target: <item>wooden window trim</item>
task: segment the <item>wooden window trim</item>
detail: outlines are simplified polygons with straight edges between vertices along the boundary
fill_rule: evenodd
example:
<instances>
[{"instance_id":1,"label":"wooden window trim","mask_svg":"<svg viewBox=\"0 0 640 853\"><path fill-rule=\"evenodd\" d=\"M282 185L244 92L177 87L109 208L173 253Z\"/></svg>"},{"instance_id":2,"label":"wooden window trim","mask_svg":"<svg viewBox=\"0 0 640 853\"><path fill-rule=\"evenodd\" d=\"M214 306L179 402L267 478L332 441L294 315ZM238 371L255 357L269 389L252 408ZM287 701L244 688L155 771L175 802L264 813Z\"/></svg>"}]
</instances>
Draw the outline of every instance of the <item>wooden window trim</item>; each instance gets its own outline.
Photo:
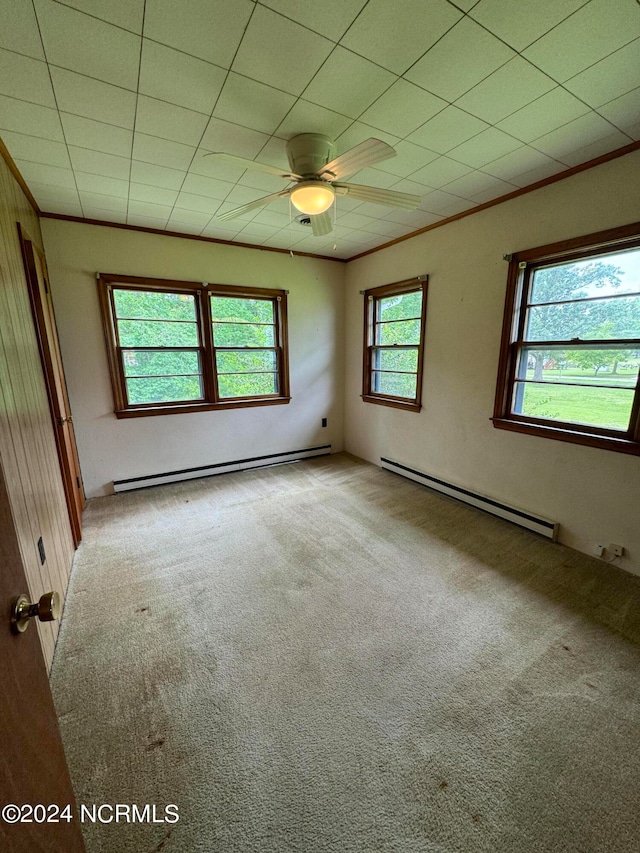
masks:
<instances>
[{"instance_id":1,"label":"wooden window trim","mask_svg":"<svg viewBox=\"0 0 640 853\"><path fill-rule=\"evenodd\" d=\"M161 279L100 273L97 276L98 291L114 405L114 413L117 418L132 418L286 404L290 403L287 320L287 290ZM120 354L113 291L119 286L132 290L188 293L195 296L196 321L198 329L198 346L184 349L197 349L200 354L202 368L203 400L168 403L151 403L128 405L127 400L124 367ZM220 399L218 395L215 368L215 352L210 306L210 296L225 296L237 298L270 299L274 305L274 329L277 358L279 386L278 394Z\"/></svg>"},{"instance_id":2,"label":"wooden window trim","mask_svg":"<svg viewBox=\"0 0 640 853\"><path fill-rule=\"evenodd\" d=\"M552 263L565 263L634 248L640 248L640 221L629 225L590 234L513 254L510 259L505 301L496 393L492 422L495 428L634 455L640 455L640 379L636 386L630 418L630 428L626 433L600 428L517 415L511 412L511 402L518 352L523 345L525 307L532 269ZM522 262L527 265L525 269L519 269ZM540 342L525 342L533 346ZM604 341L591 341L594 345Z\"/></svg>"},{"instance_id":3,"label":"wooden window trim","mask_svg":"<svg viewBox=\"0 0 640 853\"><path fill-rule=\"evenodd\" d=\"M364 335L363 358L363 392L361 396L364 402L415 412L419 412L421 408L425 335L427 305L428 275L408 279L369 289L364 292ZM381 394L373 391L371 380L372 372L371 359L372 355L375 308L377 300L390 296L414 292L418 290L422 290L422 303L420 321L420 340L418 345L416 383L416 398L404 398Z\"/></svg>"}]
</instances>

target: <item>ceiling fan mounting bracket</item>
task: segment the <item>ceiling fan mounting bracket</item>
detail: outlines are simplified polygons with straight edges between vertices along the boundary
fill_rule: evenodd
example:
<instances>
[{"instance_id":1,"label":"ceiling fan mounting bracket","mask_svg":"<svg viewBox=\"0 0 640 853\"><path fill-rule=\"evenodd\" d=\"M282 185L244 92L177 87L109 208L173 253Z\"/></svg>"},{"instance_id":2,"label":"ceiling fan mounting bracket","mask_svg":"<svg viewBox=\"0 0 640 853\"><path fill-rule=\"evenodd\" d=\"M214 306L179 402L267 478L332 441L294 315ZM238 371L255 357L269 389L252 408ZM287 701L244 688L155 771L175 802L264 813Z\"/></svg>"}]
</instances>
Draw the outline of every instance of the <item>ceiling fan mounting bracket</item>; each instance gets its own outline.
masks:
<instances>
[{"instance_id":1,"label":"ceiling fan mounting bracket","mask_svg":"<svg viewBox=\"0 0 640 853\"><path fill-rule=\"evenodd\" d=\"M304 177L311 177L317 179L324 166L336 157L336 144L325 135L312 133L305 133L293 137L286 142L286 152L291 171Z\"/></svg>"}]
</instances>

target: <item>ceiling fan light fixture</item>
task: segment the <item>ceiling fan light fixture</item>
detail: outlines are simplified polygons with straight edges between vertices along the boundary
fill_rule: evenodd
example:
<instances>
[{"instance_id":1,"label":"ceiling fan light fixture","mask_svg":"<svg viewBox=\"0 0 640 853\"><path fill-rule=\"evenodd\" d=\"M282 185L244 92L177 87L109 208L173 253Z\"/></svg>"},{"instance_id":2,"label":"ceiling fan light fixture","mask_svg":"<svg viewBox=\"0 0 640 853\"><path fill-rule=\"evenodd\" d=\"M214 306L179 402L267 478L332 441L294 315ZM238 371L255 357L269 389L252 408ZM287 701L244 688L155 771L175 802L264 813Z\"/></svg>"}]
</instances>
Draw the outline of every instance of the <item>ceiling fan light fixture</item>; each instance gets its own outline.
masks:
<instances>
[{"instance_id":1,"label":"ceiling fan light fixture","mask_svg":"<svg viewBox=\"0 0 640 853\"><path fill-rule=\"evenodd\" d=\"M312 180L298 183L291 191L290 198L294 206L303 213L309 215L315 215L323 213L330 208L334 200L335 193L332 187L326 183Z\"/></svg>"}]
</instances>

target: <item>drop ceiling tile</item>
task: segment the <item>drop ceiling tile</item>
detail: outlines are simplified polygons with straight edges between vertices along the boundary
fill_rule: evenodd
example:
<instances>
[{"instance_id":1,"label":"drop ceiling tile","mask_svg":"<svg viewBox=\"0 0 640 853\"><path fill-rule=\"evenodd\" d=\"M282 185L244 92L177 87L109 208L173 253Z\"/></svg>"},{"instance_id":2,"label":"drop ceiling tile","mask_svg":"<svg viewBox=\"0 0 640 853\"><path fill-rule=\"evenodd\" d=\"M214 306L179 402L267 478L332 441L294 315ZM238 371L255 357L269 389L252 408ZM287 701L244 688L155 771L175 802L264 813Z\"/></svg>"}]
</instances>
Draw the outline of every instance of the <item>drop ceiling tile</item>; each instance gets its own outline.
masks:
<instances>
[{"instance_id":1,"label":"drop ceiling tile","mask_svg":"<svg viewBox=\"0 0 640 853\"><path fill-rule=\"evenodd\" d=\"M389 239L395 238L404 234L406 230L405 226L388 220L380 219L374 219L369 225L363 226L362 230L369 234L376 234Z\"/></svg>"},{"instance_id":2,"label":"drop ceiling tile","mask_svg":"<svg viewBox=\"0 0 640 853\"><path fill-rule=\"evenodd\" d=\"M207 225L201 233L202 236L223 240L232 240L238 232L238 227L229 227L232 223L228 222L217 223Z\"/></svg>"},{"instance_id":3,"label":"drop ceiling tile","mask_svg":"<svg viewBox=\"0 0 640 853\"><path fill-rule=\"evenodd\" d=\"M218 118L269 134L274 133L297 99L294 96L231 71L227 78L216 106L213 115Z\"/></svg>"},{"instance_id":4,"label":"drop ceiling tile","mask_svg":"<svg viewBox=\"0 0 640 853\"><path fill-rule=\"evenodd\" d=\"M460 21L439 41L405 74L406 78L427 90L449 101L454 101L516 55L514 51L477 24L465 17Z\"/></svg>"},{"instance_id":5,"label":"drop ceiling tile","mask_svg":"<svg viewBox=\"0 0 640 853\"><path fill-rule=\"evenodd\" d=\"M0 94L48 107L54 108L56 105L46 63L41 61L6 50L0 48Z\"/></svg>"},{"instance_id":6,"label":"drop ceiling tile","mask_svg":"<svg viewBox=\"0 0 640 853\"><path fill-rule=\"evenodd\" d=\"M180 170L187 170L195 152L195 146L188 146L181 143L143 134L136 131L134 137L133 158L145 162Z\"/></svg>"},{"instance_id":7,"label":"drop ceiling tile","mask_svg":"<svg viewBox=\"0 0 640 853\"><path fill-rule=\"evenodd\" d=\"M363 226L372 224L373 219L369 216L364 216L356 212L349 212L349 213L338 214L337 220L340 225L356 229L362 228Z\"/></svg>"},{"instance_id":8,"label":"drop ceiling tile","mask_svg":"<svg viewBox=\"0 0 640 853\"><path fill-rule=\"evenodd\" d=\"M332 42L314 33L258 4L233 62L233 70L284 91L300 95L334 47Z\"/></svg>"},{"instance_id":9,"label":"drop ceiling tile","mask_svg":"<svg viewBox=\"0 0 640 853\"><path fill-rule=\"evenodd\" d=\"M489 127L487 123L453 106L448 106L412 133L409 138L413 142L435 152L442 154L473 137Z\"/></svg>"},{"instance_id":10,"label":"drop ceiling tile","mask_svg":"<svg viewBox=\"0 0 640 853\"><path fill-rule=\"evenodd\" d=\"M64 4L86 13L102 20L138 34L142 32L144 9L144 0L111 0L107 3L102 0L64 0Z\"/></svg>"},{"instance_id":11,"label":"drop ceiling tile","mask_svg":"<svg viewBox=\"0 0 640 853\"><path fill-rule=\"evenodd\" d=\"M606 136L596 140L584 147L575 151L570 152L564 156L563 161L569 166L575 166L587 162L631 143L634 140L626 134L614 129L614 131Z\"/></svg>"},{"instance_id":12,"label":"drop ceiling tile","mask_svg":"<svg viewBox=\"0 0 640 853\"><path fill-rule=\"evenodd\" d=\"M130 130L68 113L61 113L61 119L63 124L66 140L68 144L122 157L130 158L133 136Z\"/></svg>"},{"instance_id":13,"label":"drop ceiling tile","mask_svg":"<svg viewBox=\"0 0 640 853\"><path fill-rule=\"evenodd\" d=\"M406 177L436 159L438 154L423 147L412 143L404 139L393 146L396 152L396 156L376 164L376 170L387 172L397 177Z\"/></svg>"},{"instance_id":14,"label":"drop ceiling tile","mask_svg":"<svg viewBox=\"0 0 640 853\"><path fill-rule=\"evenodd\" d=\"M538 0L534 3L524 3L520 0L482 0L470 11L470 16L511 46L520 51L538 39L582 6L586 5L587 0Z\"/></svg>"},{"instance_id":15,"label":"drop ceiling tile","mask_svg":"<svg viewBox=\"0 0 640 853\"><path fill-rule=\"evenodd\" d=\"M34 0L48 62L54 65L84 74L126 89L135 90L137 85L141 43L139 36L50 0Z\"/></svg>"},{"instance_id":16,"label":"drop ceiling tile","mask_svg":"<svg viewBox=\"0 0 640 853\"><path fill-rule=\"evenodd\" d=\"M201 139L208 122L208 117L200 113L139 94L137 106L136 121L136 132L153 136L190 146L197 147Z\"/></svg>"},{"instance_id":17,"label":"drop ceiling tile","mask_svg":"<svg viewBox=\"0 0 640 853\"><path fill-rule=\"evenodd\" d=\"M333 139L337 138L351 123L352 119L307 101L299 99L278 128L277 135L282 138L289 138L302 133L322 133Z\"/></svg>"},{"instance_id":18,"label":"drop ceiling tile","mask_svg":"<svg viewBox=\"0 0 640 853\"><path fill-rule=\"evenodd\" d=\"M233 4L225 0L182 0L178 3L173 0L147 0L145 16L145 36L227 69L232 60L254 7L250 0L234 0Z\"/></svg>"},{"instance_id":19,"label":"drop ceiling tile","mask_svg":"<svg viewBox=\"0 0 640 853\"><path fill-rule=\"evenodd\" d=\"M247 169L242 176L239 181L241 185L263 190L265 194L281 191L287 187L287 181L277 176L256 171L251 169Z\"/></svg>"},{"instance_id":20,"label":"drop ceiling tile","mask_svg":"<svg viewBox=\"0 0 640 853\"><path fill-rule=\"evenodd\" d=\"M91 208L105 211L126 213L128 203L127 198L107 195L89 192L81 191L80 198L83 208Z\"/></svg>"},{"instance_id":21,"label":"drop ceiling tile","mask_svg":"<svg viewBox=\"0 0 640 853\"><path fill-rule=\"evenodd\" d=\"M472 168L443 156L442 156L411 175L411 179L423 184L428 187L434 188L438 188L470 172Z\"/></svg>"},{"instance_id":22,"label":"drop ceiling tile","mask_svg":"<svg viewBox=\"0 0 640 853\"><path fill-rule=\"evenodd\" d=\"M385 216L386 220L397 222L404 225L413 231L435 223L443 218L441 215L428 213L428 212L419 210L413 211L399 209Z\"/></svg>"},{"instance_id":23,"label":"drop ceiling tile","mask_svg":"<svg viewBox=\"0 0 640 853\"><path fill-rule=\"evenodd\" d=\"M60 110L118 126L132 130L134 126L136 101L135 93L120 88L77 73L54 67L50 67L57 103Z\"/></svg>"},{"instance_id":24,"label":"drop ceiling tile","mask_svg":"<svg viewBox=\"0 0 640 853\"><path fill-rule=\"evenodd\" d=\"M553 174L553 167L562 165L546 155L529 146L523 146L517 150L497 158L483 166L483 171L507 181L511 181L521 174L530 172L535 169L552 167Z\"/></svg>"},{"instance_id":25,"label":"drop ceiling tile","mask_svg":"<svg viewBox=\"0 0 640 853\"><path fill-rule=\"evenodd\" d=\"M74 146L69 146L69 152L74 170L128 181L130 172L130 159Z\"/></svg>"},{"instance_id":26,"label":"drop ceiling tile","mask_svg":"<svg viewBox=\"0 0 640 853\"><path fill-rule=\"evenodd\" d=\"M13 159L21 159L36 163L70 169L71 165L66 146L62 143L9 131L2 131L2 139L7 147Z\"/></svg>"},{"instance_id":27,"label":"drop ceiling tile","mask_svg":"<svg viewBox=\"0 0 640 853\"><path fill-rule=\"evenodd\" d=\"M366 0L325 0L321 3L310 3L303 0L262 0L262 4L283 15L334 41L338 41L366 3Z\"/></svg>"},{"instance_id":28,"label":"drop ceiling tile","mask_svg":"<svg viewBox=\"0 0 640 853\"><path fill-rule=\"evenodd\" d=\"M400 79L381 96L361 117L363 121L374 126L403 137L408 135L427 120L439 112L447 106L446 102L404 79Z\"/></svg>"},{"instance_id":29,"label":"drop ceiling tile","mask_svg":"<svg viewBox=\"0 0 640 853\"><path fill-rule=\"evenodd\" d=\"M287 215L277 211L271 210L270 205L260 210L259 210L253 220L255 222L260 223L282 229L288 227L290 222L290 217Z\"/></svg>"},{"instance_id":30,"label":"drop ceiling tile","mask_svg":"<svg viewBox=\"0 0 640 853\"><path fill-rule=\"evenodd\" d=\"M34 163L24 160L18 159L13 160L28 185L32 182L71 189L75 188L76 184L72 170L49 165L45 165Z\"/></svg>"},{"instance_id":31,"label":"drop ceiling tile","mask_svg":"<svg viewBox=\"0 0 640 853\"><path fill-rule=\"evenodd\" d=\"M527 187L558 173L563 171L567 168L562 164L549 158L547 164L535 168L531 170L515 176L510 179L510 182L518 187Z\"/></svg>"},{"instance_id":32,"label":"drop ceiling tile","mask_svg":"<svg viewBox=\"0 0 640 853\"><path fill-rule=\"evenodd\" d=\"M170 228L180 224L185 225L189 225L192 229L197 228L201 229L211 221L211 215L203 212L175 208L170 218L169 223Z\"/></svg>"},{"instance_id":33,"label":"drop ceiling tile","mask_svg":"<svg viewBox=\"0 0 640 853\"><path fill-rule=\"evenodd\" d=\"M476 205L483 204L501 197L506 194L497 186L481 192L474 196L473 200Z\"/></svg>"},{"instance_id":34,"label":"drop ceiling tile","mask_svg":"<svg viewBox=\"0 0 640 853\"><path fill-rule=\"evenodd\" d=\"M381 188L389 188L397 182L397 176L390 173L381 171L375 167L368 167L348 177L348 182L364 185L368 185Z\"/></svg>"},{"instance_id":35,"label":"drop ceiling tile","mask_svg":"<svg viewBox=\"0 0 640 853\"><path fill-rule=\"evenodd\" d=\"M302 94L305 99L356 119L365 110L387 89L398 79L394 74L342 47L337 46ZM349 81L358 81L358 85L351 85Z\"/></svg>"},{"instance_id":36,"label":"drop ceiling tile","mask_svg":"<svg viewBox=\"0 0 640 853\"><path fill-rule=\"evenodd\" d=\"M58 202L53 205L45 208L46 212L56 213L61 215L81 217L84 218L84 213L83 209L79 203L64 203Z\"/></svg>"},{"instance_id":37,"label":"drop ceiling tile","mask_svg":"<svg viewBox=\"0 0 640 853\"><path fill-rule=\"evenodd\" d=\"M167 189L162 187L150 186L145 184L131 183L129 190L129 199L144 202L149 202L155 204L174 206L178 195L178 190L174 189Z\"/></svg>"},{"instance_id":38,"label":"drop ceiling tile","mask_svg":"<svg viewBox=\"0 0 640 853\"><path fill-rule=\"evenodd\" d=\"M35 181L29 181L29 188L40 206L44 209L50 209L51 206L57 203L74 204L79 204L79 196L76 188L66 188L45 184L41 184Z\"/></svg>"},{"instance_id":39,"label":"drop ceiling tile","mask_svg":"<svg viewBox=\"0 0 640 853\"><path fill-rule=\"evenodd\" d=\"M579 98L591 106L596 108L624 94L640 85L640 39L637 39L624 47L567 81L564 86Z\"/></svg>"},{"instance_id":40,"label":"drop ceiling tile","mask_svg":"<svg viewBox=\"0 0 640 853\"><path fill-rule=\"evenodd\" d=\"M419 208L420 210L435 214L443 215L443 210L460 203L461 201L468 205L470 201L461 198L451 193L440 190L435 190L423 196Z\"/></svg>"},{"instance_id":41,"label":"drop ceiling tile","mask_svg":"<svg viewBox=\"0 0 640 853\"><path fill-rule=\"evenodd\" d=\"M636 0L619 0L613 4L610 0L592 0L524 51L524 56L558 82L563 82L577 74L612 52L640 36L640 16Z\"/></svg>"},{"instance_id":42,"label":"drop ceiling tile","mask_svg":"<svg viewBox=\"0 0 640 853\"><path fill-rule=\"evenodd\" d=\"M102 176L80 172L76 172L75 175L76 182L79 190L104 195L109 195L116 196L127 199L129 186L128 181Z\"/></svg>"},{"instance_id":43,"label":"drop ceiling tile","mask_svg":"<svg viewBox=\"0 0 640 853\"><path fill-rule=\"evenodd\" d=\"M567 158L574 152L610 135L614 129L611 124L595 113L589 113L535 140L531 144L534 148L541 151L550 157L563 163L568 163Z\"/></svg>"},{"instance_id":44,"label":"drop ceiling tile","mask_svg":"<svg viewBox=\"0 0 640 853\"><path fill-rule=\"evenodd\" d=\"M140 216L146 216L161 219L168 219L172 211L172 205L165 205L136 200L130 197L128 204L128 212L129 216L133 215Z\"/></svg>"},{"instance_id":45,"label":"drop ceiling tile","mask_svg":"<svg viewBox=\"0 0 640 853\"><path fill-rule=\"evenodd\" d=\"M335 139L339 153L343 153L370 138L377 138L397 149L398 143L400 143L400 137L387 133L371 126L358 121L355 121L342 133Z\"/></svg>"},{"instance_id":46,"label":"drop ceiling tile","mask_svg":"<svg viewBox=\"0 0 640 853\"><path fill-rule=\"evenodd\" d=\"M421 197L421 198L429 192L430 192L430 188L418 182L414 181L409 178L398 180L393 186L393 190L411 194Z\"/></svg>"},{"instance_id":47,"label":"drop ceiling tile","mask_svg":"<svg viewBox=\"0 0 640 853\"><path fill-rule=\"evenodd\" d=\"M155 187L164 188L172 190L179 190L183 183L186 174L185 170L178 170L166 167L133 160L131 166L131 181Z\"/></svg>"},{"instance_id":48,"label":"drop ceiling tile","mask_svg":"<svg viewBox=\"0 0 640 853\"><path fill-rule=\"evenodd\" d=\"M139 87L140 93L199 112L210 115L220 92L227 72L222 68L145 38L143 42Z\"/></svg>"},{"instance_id":49,"label":"drop ceiling tile","mask_svg":"<svg viewBox=\"0 0 640 853\"><path fill-rule=\"evenodd\" d=\"M522 147L522 143L513 137L495 128L491 127L470 139L448 152L448 156L467 165L479 168L503 155Z\"/></svg>"},{"instance_id":50,"label":"drop ceiling tile","mask_svg":"<svg viewBox=\"0 0 640 853\"><path fill-rule=\"evenodd\" d=\"M210 216L216 212L220 206L222 199L210 198L205 196L192 194L182 191L179 194L175 204L175 208L201 212L206 213Z\"/></svg>"},{"instance_id":51,"label":"drop ceiling tile","mask_svg":"<svg viewBox=\"0 0 640 853\"><path fill-rule=\"evenodd\" d=\"M94 219L106 222L120 223L125 224L127 221L127 217L126 212L121 212L113 210L97 208L83 205L82 209L84 218Z\"/></svg>"},{"instance_id":52,"label":"drop ceiling tile","mask_svg":"<svg viewBox=\"0 0 640 853\"><path fill-rule=\"evenodd\" d=\"M159 218L141 215L131 214L127 214L127 224L141 228L149 228L159 230L170 230L166 218Z\"/></svg>"},{"instance_id":53,"label":"drop ceiling tile","mask_svg":"<svg viewBox=\"0 0 640 853\"><path fill-rule=\"evenodd\" d=\"M556 87L512 114L498 123L497 127L525 142L529 142L542 135L556 129L564 124L589 112L589 108L585 104L561 87Z\"/></svg>"},{"instance_id":54,"label":"drop ceiling tile","mask_svg":"<svg viewBox=\"0 0 640 853\"><path fill-rule=\"evenodd\" d=\"M371 0L343 37L341 43L348 48L397 74L402 74L411 66L448 30L462 17L462 13L444 0L432 0L428 3L418 0L395 0L394 4L386 0Z\"/></svg>"},{"instance_id":55,"label":"drop ceiling tile","mask_svg":"<svg viewBox=\"0 0 640 853\"><path fill-rule=\"evenodd\" d=\"M490 123L494 124L544 94L555 86L554 81L518 55L456 101L457 106Z\"/></svg>"},{"instance_id":56,"label":"drop ceiling tile","mask_svg":"<svg viewBox=\"0 0 640 853\"><path fill-rule=\"evenodd\" d=\"M265 194L260 190L239 185L235 185L231 190L226 200L228 202L238 206L251 202L263 197ZM251 219L255 215L255 211L253 211Z\"/></svg>"},{"instance_id":57,"label":"drop ceiling tile","mask_svg":"<svg viewBox=\"0 0 640 853\"><path fill-rule=\"evenodd\" d=\"M239 239L243 240L248 236L262 237L264 239L274 236L278 229L272 226L266 225L262 223L258 223L252 220L243 227L239 235Z\"/></svg>"},{"instance_id":58,"label":"drop ceiling tile","mask_svg":"<svg viewBox=\"0 0 640 853\"><path fill-rule=\"evenodd\" d=\"M640 86L632 91L620 97L613 100L599 108L598 112L614 125L625 132L628 132L634 128L640 120Z\"/></svg>"},{"instance_id":59,"label":"drop ceiling tile","mask_svg":"<svg viewBox=\"0 0 640 853\"><path fill-rule=\"evenodd\" d=\"M58 112L54 109L28 103L12 98L0 95L0 131L13 131L46 139L63 142L64 138Z\"/></svg>"},{"instance_id":60,"label":"drop ceiling tile","mask_svg":"<svg viewBox=\"0 0 640 853\"><path fill-rule=\"evenodd\" d=\"M227 196L233 187L233 183L212 178L188 172L181 190L185 193L189 193L210 199L224 200ZM197 207L195 209L201 209Z\"/></svg>"},{"instance_id":61,"label":"drop ceiling tile","mask_svg":"<svg viewBox=\"0 0 640 853\"><path fill-rule=\"evenodd\" d=\"M0 30L0 47L5 48L36 59L44 60L45 58L37 23L32 3L20 3L15 0L0 0L0 19L2 23Z\"/></svg>"},{"instance_id":62,"label":"drop ceiling tile","mask_svg":"<svg viewBox=\"0 0 640 853\"><path fill-rule=\"evenodd\" d=\"M235 166L221 158L210 156L211 152L203 148L197 150L190 168L190 173L229 182L234 183L241 178L245 171L242 167Z\"/></svg>"},{"instance_id":63,"label":"drop ceiling tile","mask_svg":"<svg viewBox=\"0 0 640 853\"><path fill-rule=\"evenodd\" d=\"M494 176L481 171L475 171L444 186L447 192L466 199L471 199L476 195L491 189L497 188L502 190L505 194L515 189L515 186Z\"/></svg>"},{"instance_id":64,"label":"drop ceiling tile","mask_svg":"<svg viewBox=\"0 0 640 853\"><path fill-rule=\"evenodd\" d=\"M269 135L216 118L211 118L201 142L201 147L208 152L227 152L253 160L269 140ZM211 162L214 158L208 158Z\"/></svg>"},{"instance_id":65,"label":"drop ceiling tile","mask_svg":"<svg viewBox=\"0 0 640 853\"><path fill-rule=\"evenodd\" d=\"M440 213L445 219L471 209L478 203L467 199L457 199L455 202L442 208Z\"/></svg>"},{"instance_id":66,"label":"drop ceiling tile","mask_svg":"<svg viewBox=\"0 0 640 853\"><path fill-rule=\"evenodd\" d=\"M290 168L287 161L285 147L286 143L284 139L277 137L271 137L264 145L259 154L255 159L261 162L281 168L286 171Z\"/></svg>"}]
</instances>

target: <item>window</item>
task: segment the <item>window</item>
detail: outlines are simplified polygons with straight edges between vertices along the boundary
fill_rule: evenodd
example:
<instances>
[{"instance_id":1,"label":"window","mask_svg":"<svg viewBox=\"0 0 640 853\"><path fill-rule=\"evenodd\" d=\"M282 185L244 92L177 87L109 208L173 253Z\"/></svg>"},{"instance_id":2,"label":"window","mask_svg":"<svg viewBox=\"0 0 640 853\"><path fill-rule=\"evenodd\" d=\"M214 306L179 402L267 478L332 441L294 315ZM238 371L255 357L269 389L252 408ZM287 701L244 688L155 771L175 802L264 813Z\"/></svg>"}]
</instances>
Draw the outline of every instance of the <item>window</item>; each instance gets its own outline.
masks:
<instances>
[{"instance_id":1,"label":"window","mask_svg":"<svg viewBox=\"0 0 640 853\"><path fill-rule=\"evenodd\" d=\"M524 252L511 257L494 423L497 427L640 455L640 391L638 381L640 358L640 224L638 224Z\"/></svg>"},{"instance_id":2,"label":"window","mask_svg":"<svg viewBox=\"0 0 640 853\"><path fill-rule=\"evenodd\" d=\"M286 291L116 276L101 274L98 279L116 415L123 417L286 403L289 399L286 317L287 302Z\"/></svg>"},{"instance_id":3,"label":"window","mask_svg":"<svg viewBox=\"0 0 640 853\"><path fill-rule=\"evenodd\" d=\"M421 407L422 372L428 276L423 276L365 291L365 331L363 377L363 399L368 402L418 411Z\"/></svg>"}]
</instances>

